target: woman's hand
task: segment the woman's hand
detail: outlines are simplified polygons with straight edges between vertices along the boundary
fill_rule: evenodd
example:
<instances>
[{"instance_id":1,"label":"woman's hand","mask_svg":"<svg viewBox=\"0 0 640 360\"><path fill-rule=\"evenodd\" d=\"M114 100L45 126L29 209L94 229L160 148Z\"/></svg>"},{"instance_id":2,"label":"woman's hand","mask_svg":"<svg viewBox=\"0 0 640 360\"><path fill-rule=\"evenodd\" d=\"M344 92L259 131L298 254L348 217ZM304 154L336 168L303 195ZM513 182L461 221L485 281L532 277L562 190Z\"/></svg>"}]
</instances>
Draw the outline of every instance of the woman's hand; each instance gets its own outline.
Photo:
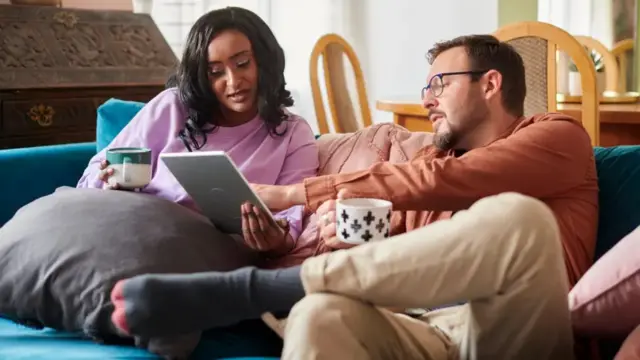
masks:
<instances>
[{"instance_id":1,"label":"woman's hand","mask_svg":"<svg viewBox=\"0 0 640 360\"><path fill-rule=\"evenodd\" d=\"M294 242L289 233L289 223L284 219L275 221L261 209L249 203L246 203L241 206L243 236L246 244L251 248L258 251L267 253L272 256L280 256L290 251L293 246Z\"/></svg>"},{"instance_id":2,"label":"woman's hand","mask_svg":"<svg viewBox=\"0 0 640 360\"><path fill-rule=\"evenodd\" d=\"M320 217L317 224L320 237L326 246L336 250L350 248L356 246L356 244L351 244L341 241L337 236L336 207L336 200L330 200L323 203L315 213ZM337 198L341 199L345 198L346 192L340 191Z\"/></svg>"},{"instance_id":3,"label":"woman's hand","mask_svg":"<svg viewBox=\"0 0 640 360\"><path fill-rule=\"evenodd\" d=\"M113 176L114 172L113 168L108 168L109 164L107 160L103 160L99 167L100 171L97 178L103 182L102 188L110 190L118 190L119 188L117 183L113 182L113 184L109 184L109 177Z\"/></svg>"},{"instance_id":4,"label":"woman's hand","mask_svg":"<svg viewBox=\"0 0 640 360\"><path fill-rule=\"evenodd\" d=\"M297 205L305 205L305 200L304 188L302 184L288 185L272 185L250 184L253 190L269 209L275 212L285 210Z\"/></svg>"}]
</instances>

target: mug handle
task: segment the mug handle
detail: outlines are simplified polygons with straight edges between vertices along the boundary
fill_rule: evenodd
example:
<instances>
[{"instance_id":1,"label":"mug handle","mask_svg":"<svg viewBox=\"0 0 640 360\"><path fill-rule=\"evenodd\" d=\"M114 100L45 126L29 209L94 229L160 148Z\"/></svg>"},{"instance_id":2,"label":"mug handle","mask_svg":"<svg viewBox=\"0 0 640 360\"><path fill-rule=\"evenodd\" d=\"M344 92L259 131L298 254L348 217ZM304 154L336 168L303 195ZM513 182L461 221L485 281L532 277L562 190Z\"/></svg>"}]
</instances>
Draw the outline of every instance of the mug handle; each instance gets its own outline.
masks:
<instances>
[{"instance_id":1,"label":"mug handle","mask_svg":"<svg viewBox=\"0 0 640 360\"><path fill-rule=\"evenodd\" d=\"M131 180L131 172L127 170L132 163L132 159L129 157L124 157L122 163L122 169L123 181L128 184Z\"/></svg>"}]
</instances>

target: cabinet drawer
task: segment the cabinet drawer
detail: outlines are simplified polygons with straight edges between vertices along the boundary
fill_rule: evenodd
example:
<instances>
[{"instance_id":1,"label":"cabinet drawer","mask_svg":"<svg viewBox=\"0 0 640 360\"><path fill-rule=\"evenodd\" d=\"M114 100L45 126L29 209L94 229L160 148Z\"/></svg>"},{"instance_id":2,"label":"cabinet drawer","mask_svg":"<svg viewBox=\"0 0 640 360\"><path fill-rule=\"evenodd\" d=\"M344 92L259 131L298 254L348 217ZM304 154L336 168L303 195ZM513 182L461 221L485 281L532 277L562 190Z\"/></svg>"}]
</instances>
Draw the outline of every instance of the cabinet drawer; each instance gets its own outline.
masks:
<instances>
[{"instance_id":1,"label":"cabinet drawer","mask_svg":"<svg viewBox=\"0 0 640 360\"><path fill-rule=\"evenodd\" d=\"M65 131L78 132L96 129L96 109L104 99L94 98L68 98L66 99L41 99L19 100L5 100L2 105L2 135L7 136L33 134Z\"/></svg>"},{"instance_id":2,"label":"cabinet drawer","mask_svg":"<svg viewBox=\"0 0 640 360\"><path fill-rule=\"evenodd\" d=\"M0 150L15 148L20 148L42 146L64 144L84 142L91 142L95 141L95 131L85 131L87 132L59 133L47 133L29 136L0 137Z\"/></svg>"}]
</instances>

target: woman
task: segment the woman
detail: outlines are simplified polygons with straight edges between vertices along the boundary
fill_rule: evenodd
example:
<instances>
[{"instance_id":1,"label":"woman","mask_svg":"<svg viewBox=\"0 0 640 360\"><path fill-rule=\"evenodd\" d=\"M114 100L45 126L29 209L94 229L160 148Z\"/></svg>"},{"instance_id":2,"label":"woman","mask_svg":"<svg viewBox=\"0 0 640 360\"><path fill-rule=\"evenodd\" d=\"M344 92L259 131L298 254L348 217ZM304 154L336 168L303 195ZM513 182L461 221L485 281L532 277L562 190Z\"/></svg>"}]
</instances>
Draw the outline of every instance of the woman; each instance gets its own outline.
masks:
<instances>
[{"instance_id":1,"label":"woman","mask_svg":"<svg viewBox=\"0 0 640 360\"><path fill-rule=\"evenodd\" d=\"M284 53L268 26L255 13L242 8L231 7L210 12L198 19L189 33L185 49L176 76L168 84L178 84L175 88L165 90L149 102L110 144L108 148L125 147L146 147L152 150L153 179L142 191L197 209L193 201L158 157L160 153L215 150L224 151L230 156L249 182L279 185L297 183L308 177L315 176L318 166L318 150L311 127L300 117L287 112L285 108L293 105L293 100L285 87L284 69L285 63ZM278 259L287 264L286 256L296 248L298 237L302 230L303 206L297 206L276 214L277 224L253 205L242 205L244 243L272 259ZM77 187L115 189L107 181L114 171L108 167L104 150L92 158ZM279 266L277 260L269 266Z\"/></svg>"}]
</instances>

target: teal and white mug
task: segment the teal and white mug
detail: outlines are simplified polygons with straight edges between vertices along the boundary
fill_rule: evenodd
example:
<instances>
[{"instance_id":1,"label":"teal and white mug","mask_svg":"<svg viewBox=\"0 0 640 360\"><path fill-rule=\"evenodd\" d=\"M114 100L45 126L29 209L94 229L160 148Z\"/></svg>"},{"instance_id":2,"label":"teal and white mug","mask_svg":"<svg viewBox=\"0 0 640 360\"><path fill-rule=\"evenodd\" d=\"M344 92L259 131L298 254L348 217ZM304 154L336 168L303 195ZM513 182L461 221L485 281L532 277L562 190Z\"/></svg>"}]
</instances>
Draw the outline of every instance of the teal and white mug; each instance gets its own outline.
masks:
<instances>
[{"instance_id":1,"label":"teal and white mug","mask_svg":"<svg viewBox=\"0 0 640 360\"><path fill-rule=\"evenodd\" d=\"M139 189L149 184L152 176L151 157L151 150L147 148L142 148L129 147L125 148L116 148L108 149L106 153L106 159L109 164L108 168L113 168L113 174L108 181L109 185L114 186L117 184L120 188L127 189Z\"/></svg>"}]
</instances>

